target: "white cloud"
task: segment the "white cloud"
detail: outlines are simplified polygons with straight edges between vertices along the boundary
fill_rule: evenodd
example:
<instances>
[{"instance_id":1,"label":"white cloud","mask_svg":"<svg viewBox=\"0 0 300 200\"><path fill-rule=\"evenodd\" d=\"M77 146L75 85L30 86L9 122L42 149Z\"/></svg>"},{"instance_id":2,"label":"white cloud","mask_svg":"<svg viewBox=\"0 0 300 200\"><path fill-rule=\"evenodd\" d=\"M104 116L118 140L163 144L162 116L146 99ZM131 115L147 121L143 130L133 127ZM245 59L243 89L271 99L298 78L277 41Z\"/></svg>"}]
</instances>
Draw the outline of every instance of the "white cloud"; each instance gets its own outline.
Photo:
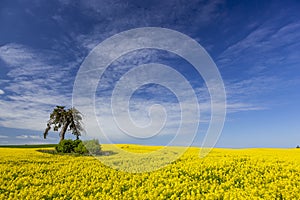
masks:
<instances>
[{"instance_id":1,"label":"white cloud","mask_svg":"<svg viewBox=\"0 0 300 200\"><path fill-rule=\"evenodd\" d=\"M279 78L272 76L257 76L255 77L251 77L247 79L239 80L240 81L234 80L226 81L225 85L227 93L229 99L237 101L241 100L245 101L248 99L249 101L253 100L253 97L259 95L269 92L273 90L273 86L279 84L281 80Z\"/></svg>"},{"instance_id":2,"label":"white cloud","mask_svg":"<svg viewBox=\"0 0 300 200\"><path fill-rule=\"evenodd\" d=\"M266 67L273 67L280 64L284 63L286 68L287 63L294 64L300 61L300 59L297 53L294 48L300 45L300 38L299 34L297 34L300 30L300 21L293 22L285 25L281 27L278 27L277 18L273 19L273 18L268 20L259 26L255 29L251 31L243 38L239 41L232 44L224 51L221 54L218 58L218 61L222 67L229 67L234 64L245 65L252 65L247 69L255 70L254 72L256 75L259 71L258 70L266 69ZM283 16L278 16L279 18Z\"/></svg>"},{"instance_id":3,"label":"white cloud","mask_svg":"<svg viewBox=\"0 0 300 200\"><path fill-rule=\"evenodd\" d=\"M14 138L21 139L26 139L41 140L42 142L43 138L39 135L28 135L22 134L24 135L19 135Z\"/></svg>"},{"instance_id":4,"label":"white cloud","mask_svg":"<svg viewBox=\"0 0 300 200\"><path fill-rule=\"evenodd\" d=\"M0 95L2 95L6 93L4 91L0 89Z\"/></svg>"},{"instance_id":5,"label":"white cloud","mask_svg":"<svg viewBox=\"0 0 300 200\"><path fill-rule=\"evenodd\" d=\"M29 138L39 140L43 139L41 136L37 135L29 135Z\"/></svg>"},{"instance_id":6,"label":"white cloud","mask_svg":"<svg viewBox=\"0 0 300 200\"><path fill-rule=\"evenodd\" d=\"M27 135L20 135L15 137L18 139L26 139L30 137Z\"/></svg>"},{"instance_id":7,"label":"white cloud","mask_svg":"<svg viewBox=\"0 0 300 200\"><path fill-rule=\"evenodd\" d=\"M96 136L102 132L108 135L108 137L117 139L124 138L129 138L123 134L111 113L111 93L106 90L117 89L112 87L117 82L119 78L121 89L117 90L117 100L115 105L121 113L113 113L120 121L124 121L121 129L133 130L127 114L129 112L133 121L140 126L145 126L156 120L149 117L149 109L151 105L160 104L167 110L167 123L163 124L163 128L161 135L175 134L180 125L184 127L184 132L188 134L192 132L191 124L197 123L199 119L192 114L196 109L192 104L192 96L188 91L183 82L179 77L167 70L160 70L152 71L153 65L133 73L129 72L125 73L129 68L126 64L126 59L124 59L125 65L117 65L105 75L105 81L100 80L100 85L104 92L96 95L96 111L98 115L98 120L101 126L102 130L98 129L97 121L93 119L94 110L85 110L86 104L94 103L87 99L94 95L88 94L89 88L83 88L78 97L81 98L78 103L82 103L79 108L87 117L85 120L87 127L90 127L89 134ZM245 81L245 83L241 83L227 84L225 88L231 91L227 108L229 113L235 112L265 109L262 107L248 101L240 101L240 97L248 89L254 90L257 89L254 85ZM131 109L128 108L128 99L122 97L127 96L128 88L136 89L143 84L148 82L157 83L167 86L174 91L177 97L181 97L180 102L183 109L187 110L187 115L182 123L181 114L176 103L168 101L161 101L162 98L168 96L165 91L154 87L142 89L149 94L136 99ZM195 87L194 90L199 98L201 117L200 122L207 124L211 116L211 108L210 97L206 87ZM88 62L88 69L84 69L82 83L86 83L88 87L98 84L100 74L96 73L98 62L105 62L106 58L100 59L96 57L97 63L93 60ZM143 62L143 51L142 55L136 53L128 59L139 64ZM217 93L221 88L215 83L211 81L211 89ZM178 41L171 38L165 38L166 41L174 46L178 45ZM147 128L152 131L158 130L160 123L154 123L154 126ZM220 111L222 107L222 102L218 102L215 106L213 110ZM106 52L109 58L116 57L115 52L105 51L100 52ZM118 48L123 49L128 48L118 43ZM152 99L148 97L154 97L157 95L161 97ZM157 118L160 122L164 120L160 117ZM147 131L137 131L143 134ZM78 85L82 88L84 85ZM180 44L181 47L185 44ZM132 71L136 70L135 67Z\"/></svg>"},{"instance_id":8,"label":"white cloud","mask_svg":"<svg viewBox=\"0 0 300 200\"><path fill-rule=\"evenodd\" d=\"M95 23L91 30L86 34L72 35L77 43L90 50L105 39L115 34L132 28L143 27L151 27L156 26L170 28L184 32L186 31L187 21L189 21L189 30L193 32L199 31L199 28L208 24L221 16L219 7L225 2L221 0L207 1L191 1L187 3L178 1L153 1L149 4L142 3L138 1L131 1L127 2L123 1L107 1L83 0L79 1L77 5L73 5L73 1L64 0L60 0L61 4L61 12L56 13L53 17L54 20L63 27L64 26L69 23L62 12L72 4L72 6L78 6L78 12L90 19L99 21L99 23ZM146 5L147 8L141 9ZM163 8L163 13L162 10L156 8ZM191 9L194 12L191 14Z\"/></svg>"},{"instance_id":9,"label":"white cloud","mask_svg":"<svg viewBox=\"0 0 300 200\"><path fill-rule=\"evenodd\" d=\"M1 140L2 139L7 138L9 137L5 135L0 135Z\"/></svg>"},{"instance_id":10,"label":"white cloud","mask_svg":"<svg viewBox=\"0 0 300 200\"><path fill-rule=\"evenodd\" d=\"M272 108L274 105L284 103L278 98L270 98L270 96L277 95L298 85L299 79L295 72L297 71L300 58L297 53L300 46L300 36L298 33L300 30L300 21L298 20L278 27L278 19L285 17L280 15L269 19L259 25L255 25L249 33L242 39L228 46L226 50L221 53L217 61L219 66L225 71L236 71L232 72L236 77L230 75L230 79L224 80L228 98L227 108L229 113L242 111L268 109ZM287 98L285 101L291 102Z\"/></svg>"},{"instance_id":11,"label":"white cloud","mask_svg":"<svg viewBox=\"0 0 300 200\"><path fill-rule=\"evenodd\" d=\"M22 128L43 131L51 109L56 105L70 105L71 101L71 95L74 77L69 76L70 73L78 63L79 59L71 63L61 63L63 59L56 52L50 51L40 51L18 44L8 44L0 47L0 58L10 67L7 75L11 78L4 90L10 92L6 99L0 99L0 125L5 127ZM229 113L242 111L262 109L262 107L241 98L246 92L255 91L258 85L256 81L252 80L232 84L232 83L225 85L229 95L227 107ZM149 50L132 53L119 60L108 74L112 76L105 79L101 84L104 89L110 88L117 75L121 74L128 69L126 65L128 60L134 64L138 65L145 62L150 62L157 58L156 52ZM80 36L76 37L79 43L89 49L95 46L100 41L106 37L120 31L112 28L104 34L99 35L103 24L95 27L94 31L89 35ZM135 110L131 112L134 119L139 125L146 125L149 121L147 110L151 104L160 103L159 99L145 103L145 99L142 98L137 100L134 105ZM194 88L200 100L201 116L201 122L208 122L211 108L209 95L205 87L201 88ZM180 121L180 116L178 113L178 106L172 102L163 102L162 104L168 112L168 116L169 122L165 131L166 135L174 130ZM190 103L190 99L182 85L178 84L178 80L174 80L166 74L162 73L157 73L157 79L163 80L168 77L175 89L176 86L179 95L184 97L182 104L182 108L192 111L195 109ZM112 134L116 134L119 130L109 121L107 117L110 112L110 108L108 104L100 104L102 117L101 121ZM156 88L151 88L147 92L152 95L164 95L164 91ZM260 38L264 36L264 29L251 36L250 41L254 38ZM216 5L212 4L205 12L213 13ZM186 120L187 124L196 121L193 117L188 115ZM110 102L110 96L102 96L102 102ZM89 77L85 81L95 82L99 77ZM233 52L238 51L238 47L233 46L227 50ZM242 42L238 46L248 45L249 42ZM142 76L147 79L147 74L139 74L138 78ZM26 136L32 139L38 139L38 137L30 136ZM58 15L55 20L63 20ZM120 101L118 105L124 105L124 102ZM93 124L95 131L97 124ZM206 13L205 16L214 16ZM174 42L174 46L177 41L168 41L169 42ZM120 116L121 119L127 116ZM117 28L117 23L113 25ZM190 132L187 128L185 132ZM211 19L202 19L206 21ZM136 81L132 78L132 82Z\"/></svg>"},{"instance_id":12,"label":"white cloud","mask_svg":"<svg viewBox=\"0 0 300 200\"><path fill-rule=\"evenodd\" d=\"M70 106L71 102L72 82L72 78L69 74L74 68L73 63L66 63L62 64L59 61L59 55L51 51L40 51L29 48L23 45L15 44L8 44L0 47L0 57L7 65L9 70L7 74L10 80L5 83L4 88L7 94L6 98L0 99L0 125L5 127L38 130L43 130L48 119L50 111L56 105L63 105Z\"/></svg>"},{"instance_id":13,"label":"white cloud","mask_svg":"<svg viewBox=\"0 0 300 200\"><path fill-rule=\"evenodd\" d=\"M167 120L160 135L175 135L178 128L182 123L181 116L181 112L178 102L166 101L161 98L169 95L164 88L154 86L149 88L145 87L144 90L150 98L145 98L145 96L137 97L133 99L128 103L124 97L124 99L120 98L115 106L125 111L123 114L117 113L118 119L121 121L129 118L128 117L125 112L129 112L132 120L135 124L142 127L148 125L151 121L149 114L149 110L152 105L159 104L163 106L167 112ZM112 116L111 105L111 96L104 92L95 97L96 112L101 129L99 129L97 122L90 118L85 118L85 124L91 127L92 132L88 133L95 137L105 134L108 138L117 140L130 138L119 129L118 126ZM257 105L256 102L242 100L238 97L242 95L248 90L253 92L256 89L252 82L256 83L260 82L257 80L247 81L228 84L226 88L230 91L229 99L226 106L228 114L229 113L267 109L263 106ZM196 95L199 99L200 115L200 119L197 118L193 115L187 115L187 117L184 121L184 132L188 134L193 130L187 126L190 124L196 123L200 120L200 129L204 132L202 127L208 124L211 116L211 104L207 88L203 87L204 88L195 88ZM173 78L175 76L170 76L171 80L167 79L171 86L177 88L177 95L184 97L181 102L181 107L191 114L196 108L192 106L190 101L191 96L187 95L186 89L181 85L179 80ZM137 77L131 77L130 82L136 83L138 78L146 79L149 74L138 73ZM119 90L118 97L125 96L126 92L124 88L131 87L128 79L123 89L123 90ZM156 78L162 80L166 80L166 74L162 71L156 74ZM86 112L86 116L92 116L94 111L93 110ZM217 110L221 108L221 104L216 104L214 108ZM151 127L151 130L156 130L160 128L155 125ZM261 80L259 87L262 87L263 84ZM130 129L130 124L127 124L127 128ZM113 78L108 82L114 82ZM158 120L163 120L162 118L158 117ZM265 82L267 87L269 82ZM131 105L130 108L125 105ZM86 100L81 101L86 103Z\"/></svg>"},{"instance_id":14,"label":"white cloud","mask_svg":"<svg viewBox=\"0 0 300 200\"><path fill-rule=\"evenodd\" d=\"M53 55L49 52L39 52L20 45L15 44L0 47L0 56L10 67L8 75L12 78L5 88L6 91L10 91L12 94L7 95L7 99L0 99L0 126L43 131L51 110L56 105L69 105L71 102L71 90L73 83L69 82L67 85L59 81L70 70L66 67L58 69L57 64L51 64L51 58L56 58L55 54ZM172 102L162 101L159 96L164 97L166 91L153 87L143 89L150 96L158 96L158 98L147 100L142 97L135 99L133 106L134 110L130 110L134 122L141 126L146 126L149 122L148 110L151 105L159 103L167 110L167 122L163 131L162 135L174 134L180 124L181 117L179 108L177 103ZM238 96L242 95L246 89L247 84L254 87L250 82L246 81L234 84L228 84L226 88L232 96L237 98L233 101L229 102L227 106L228 112L235 112L262 109L262 108L254 104L239 101ZM104 92L96 100L96 104L102 101L99 107L101 116L99 120L106 131L112 134L109 137L119 139L125 136L118 128L110 118L110 96ZM194 88L199 100L201 115L200 124L207 124L210 118L210 103L209 94L206 87L199 88ZM190 103L190 96L186 94L186 89L180 84L178 84L178 80L172 78L163 73L156 73L156 79L165 80L166 76L172 87L176 87L177 95L184 97L181 106L192 113L194 109ZM129 61L133 62L138 65L145 61L149 62L156 59L156 52L150 51L132 53L129 58L122 58L119 62L123 64ZM119 65L116 63L109 73L105 81L100 83L104 89L110 88L116 77L128 70L124 65ZM187 125L195 123L195 117L187 115L184 131L187 133L191 132ZM16 136L19 139L30 139L39 140L41 136L27 135ZM98 127L97 122L86 118L85 122L87 126L91 120L94 124L90 124L97 135ZM142 78L147 79L147 74L139 74L138 78ZM93 82L99 80L91 77L89 81ZM66 77L67 81L73 78ZM120 101L119 105L126 103ZM124 119L128 116L120 116ZM154 129L160 128L153 126ZM135 78L130 81L134 82ZM150 52L150 56L146 54Z\"/></svg>"}]
</instances>

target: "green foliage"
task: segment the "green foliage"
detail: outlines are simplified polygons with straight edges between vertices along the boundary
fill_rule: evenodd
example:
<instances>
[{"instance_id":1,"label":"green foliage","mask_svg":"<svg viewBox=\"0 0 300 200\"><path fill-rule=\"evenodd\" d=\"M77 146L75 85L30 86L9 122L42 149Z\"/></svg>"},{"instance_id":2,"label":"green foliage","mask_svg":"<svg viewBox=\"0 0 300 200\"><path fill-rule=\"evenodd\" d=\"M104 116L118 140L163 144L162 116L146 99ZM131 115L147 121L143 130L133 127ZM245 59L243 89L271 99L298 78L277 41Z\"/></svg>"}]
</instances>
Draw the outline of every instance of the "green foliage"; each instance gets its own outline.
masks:
<instances>
[{"instance_id":1,"label":"green foliage","mask_svg":"<svg viewBox=\"0 0 300 200\"><path fill-rule=\"evenodd\" d=\"M83 143L88 151L89 151L90 154L100 154L101 152L101 147L99 143L99 140L95 139L91 140L88 140L83 142Z\"/></svg>"},{"instance_id":2,"label":"green foliage","mask_svg":"<svg viewBox=\"0 0 300 200\"><path fill-rule=\"evenodd\" d=\"M76 141L80 141L76 147L74 148L74 152L80 154L84 154L88 153L88 150L87 149L81 140L74 140Z\"/></svg>"},{"instance_id":3,"label":"green foliage","mask_svg":"<svg viewBox=\"0 0 300 200\"><path fill-rule=\"evenodd\" d=\"M82 119L82 114L75 108L74 107L67 110L66 110L64 106L56 106L53 111L50 115L50 119L48 120L47 127L44 132L44 138L46 139L47 136L52 127L54 131L58 131L60 128L60 140L64 140L66 131L71 131L73 135L75 135L78 140L80 138L79 137L83 131L84 131L81 123Z\"/></svg>"},{"instance_id":4,"label":"green foliage","mask_svg":"<svg viewBox=\"0 0 300 200\"><path fill-rule=\"evenodd\" d=\"M74 150L74 144L72 140L70 139L66 140L64 140L60 141L58 145L56 147L56 151L60 153L72 153Z\"/></svg>"},{"instance_id":5,"label":"green foliage","mask_svg":"<svg viewBox=\"0 0 300 200\"><path fill-rule=\"evenodd\" d=\"M89 153L94 154L100 154L101 152L101 147L98 140L94 139L95 140L80 141L82 140L76 140L66 139L68 140L63 140L59 142L59 143L55 148L58 153L72 153L85 154Z\"/></svg>"},{"instance_id":6,"label":"green foliage","mask_svg":"<svg viewBox=\"0 0 300 200\"><path fill-rule=\"evenodd\" d=\"M80 140L74 140L73 142L73 146L74 148L78 147L81 142L82 144L82 141Z\"/></svg>"}]
</instances>

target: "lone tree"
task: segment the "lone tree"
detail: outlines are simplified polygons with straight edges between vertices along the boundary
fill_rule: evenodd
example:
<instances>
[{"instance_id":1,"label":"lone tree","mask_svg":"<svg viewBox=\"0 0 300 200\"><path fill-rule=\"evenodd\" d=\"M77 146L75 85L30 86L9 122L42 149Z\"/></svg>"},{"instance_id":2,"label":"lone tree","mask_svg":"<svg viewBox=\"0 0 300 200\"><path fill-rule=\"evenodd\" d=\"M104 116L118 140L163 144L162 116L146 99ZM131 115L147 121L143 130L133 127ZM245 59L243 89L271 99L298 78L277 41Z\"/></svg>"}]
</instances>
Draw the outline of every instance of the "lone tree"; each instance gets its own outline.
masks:
<instances>
[{"instance_id":1,"label":"lone tree","mask_svg":"<svg viewBox=\"0 0 300 200\"><path fill-rule=\"evenodd\" d=\"M59 131L57 130L61 129L60 132L59 137L60 135L60 141L64 140L66 131L72 131L72 134L76 136L76 139L79 139L79 136L81 136L81 132L83 132L83 128L81 123L82 119L82 114L75 108L74 107L67 110L65 110L65 106L56 106L53 111L50 115L50 119L48 120L47 127L44 132L44 138L45 140L47 136L50 129L53 128L54 131Z\"/></svg>"}]
</instances>

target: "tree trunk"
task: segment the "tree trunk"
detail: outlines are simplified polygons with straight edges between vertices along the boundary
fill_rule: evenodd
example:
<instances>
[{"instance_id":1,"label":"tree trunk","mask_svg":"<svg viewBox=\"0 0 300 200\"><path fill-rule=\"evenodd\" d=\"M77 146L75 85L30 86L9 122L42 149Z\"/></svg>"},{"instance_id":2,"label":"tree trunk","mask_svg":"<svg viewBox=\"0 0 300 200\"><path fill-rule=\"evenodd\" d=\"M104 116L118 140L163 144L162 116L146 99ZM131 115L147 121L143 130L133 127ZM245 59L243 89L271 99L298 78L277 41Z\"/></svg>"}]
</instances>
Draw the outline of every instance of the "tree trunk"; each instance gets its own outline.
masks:
<instances>
[{"instance_id":1,"label":"tree trunk","mask_svg":"<svg viewBox=\"0 0 300 200\"><path fill-rule=\"evenodd\" d=\"M62 128L60 134L60 141L64 140L65 138L65 134L70 123L71 122L66 122Z\"/></svg>"}]
</instances>

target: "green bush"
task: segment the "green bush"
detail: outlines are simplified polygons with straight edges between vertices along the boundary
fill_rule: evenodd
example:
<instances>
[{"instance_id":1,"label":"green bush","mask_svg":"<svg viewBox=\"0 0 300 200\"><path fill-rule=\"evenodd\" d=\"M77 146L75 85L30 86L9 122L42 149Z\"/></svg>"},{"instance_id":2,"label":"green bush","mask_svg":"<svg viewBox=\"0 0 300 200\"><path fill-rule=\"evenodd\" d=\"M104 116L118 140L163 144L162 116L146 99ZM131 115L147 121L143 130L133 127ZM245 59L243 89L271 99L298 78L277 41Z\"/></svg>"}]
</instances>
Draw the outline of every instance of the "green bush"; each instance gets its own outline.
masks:
<instances>
[{"instance_id":1,"label":"green bush","mask_svg":"<svg viewBox=\"0 0 300 200\"><path fill-rule=\"evenodd\" d=\"M81 140L77 139L79 140L74 140L73 143L73 150L77 147L82 143L82 140Z\"/></svg>"},{"instance_id":2,"label":"green bush","mask_svg":"<svg viewBox=\"0 0 300 200\"><path fill-rule=\"evenodd\" d=\"M57 152L62 153L70 153L74 151L74 147L73 142L71 139L69 139L65 140L60 141L60 143L55 147Z\"/></svg>"},{"instance_id":3,"label":"green bush","mask_svg":"<svg viewBox=\"0 0 300 200\"><path fill-rule=\"evenodd\" d=\"M95 140L89 140L82 142L84 141L78 140L74 140L69 139L65 140L62 140L55 148L57 152L62 153L72 153L85 154L89 153L94 154L100 154L101 152L101 147L98 140L94 139Z\"/></svg>"},{"instance_id":4,"label":"green bush","mask_svg":"<svg viewBox=\"0 0 300 200\"><path fill-rule=\"evenodd\" d=\"M87 149L81 140L80 141L74 149L74 152L80 154L84 154L88 153L88 150Z\"/></svg>"},{"instance_id":5,"label":"green bush","mask_svg":"<svg viewBox=\"0 0 300 200\"><path fill-rule=\"evenodd\" d=\"M101 147L99 143L99 140L95 139L91 140L83 141L83 143L88 151L89 151L90 154L100 154L101 152Z\"/></svg>"}]
</instances>

